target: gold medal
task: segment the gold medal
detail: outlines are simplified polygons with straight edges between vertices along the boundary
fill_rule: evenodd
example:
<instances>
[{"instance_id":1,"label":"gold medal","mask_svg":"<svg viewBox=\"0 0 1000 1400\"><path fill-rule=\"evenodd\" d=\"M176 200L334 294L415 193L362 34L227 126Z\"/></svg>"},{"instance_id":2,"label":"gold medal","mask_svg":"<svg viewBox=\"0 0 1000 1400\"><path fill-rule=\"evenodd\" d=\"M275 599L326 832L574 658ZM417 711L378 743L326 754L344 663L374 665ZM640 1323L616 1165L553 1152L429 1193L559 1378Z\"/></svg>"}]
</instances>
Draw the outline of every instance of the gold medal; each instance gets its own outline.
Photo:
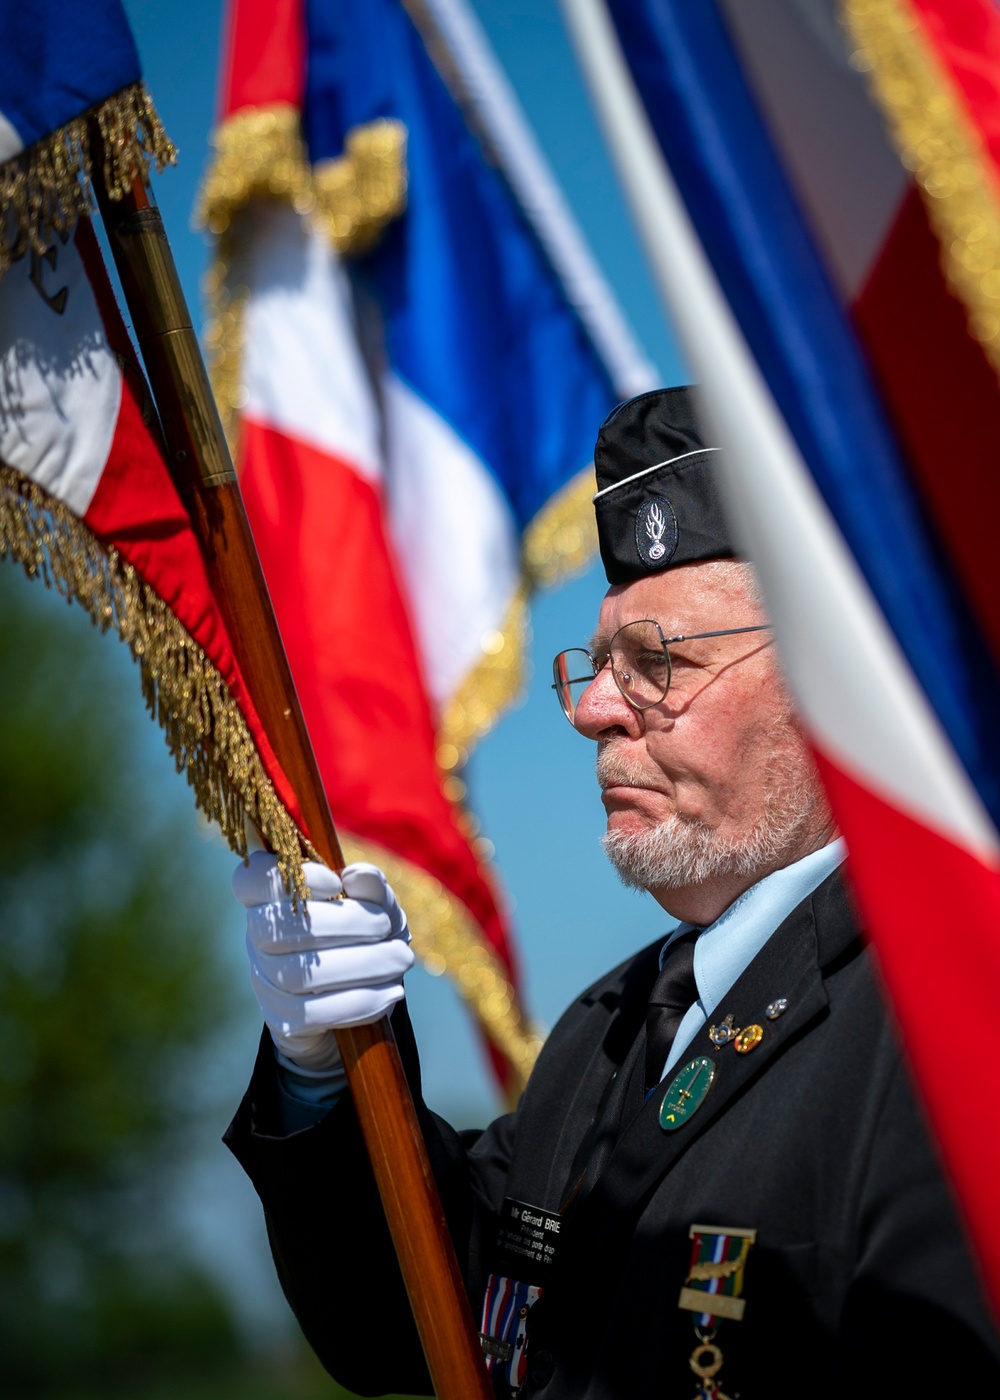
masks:
<instances>
[{"instance_id":1,"label":"gold medal","mask_svg":"<svg viewBox=\"0 0 1000 1400\"><path fill-rule=\"evenodd\" d=\"M738 1054L746 1054L753 1050L763 1040L764 1032L762 1027L758 1024L753 1024L741 1030L735 1038L734 1047Z\"/></svg>"},{"instance_id":2,"label":"gold medal","mask_svg":"<svg viewBox=\"0 0 1000 1400\"><path fill-rule=\"evenodd\" d=\"M756 1228L728 1226L722 1227L696 1224L691 1226L692 1253L688 1273L678 1299L679 1308L694 1313L694 1329L697 1343L689 1359L690 1368L699 1380L695 1400L727 1400L716 1378L723 1365L723 1354L715 1339L723 1320L742 1321L746 1303L742 1296L744 1268L749 1251L757 1236Z\"/></svg>"},{"instance_id":3,"label":"gold medal","mask_svg":"<svg viewBox=\"0 0 1000 1400\"><path fill-rule=\"evenodd\" d=\"M691 1369L702 1379L712 1379L722 1367L723 1359L721 1349L712 1342L702 1342L696 1347L690 1358Z\"/></svg>"},{"instance_id":4,"label":"gold medal","mask_svg":"<svg viewBox=\"0 0 1000 1400\"><path fill-rule=\"evenodd\" d=\"M689 1364L699 1381L698 1392L694 1400L728 1400L727 1396L721 1391L715 1378L723 1364L723 1356L719 1347L710 1341L700 1341L689 1358Z\"/></svg>"}]
</instances>

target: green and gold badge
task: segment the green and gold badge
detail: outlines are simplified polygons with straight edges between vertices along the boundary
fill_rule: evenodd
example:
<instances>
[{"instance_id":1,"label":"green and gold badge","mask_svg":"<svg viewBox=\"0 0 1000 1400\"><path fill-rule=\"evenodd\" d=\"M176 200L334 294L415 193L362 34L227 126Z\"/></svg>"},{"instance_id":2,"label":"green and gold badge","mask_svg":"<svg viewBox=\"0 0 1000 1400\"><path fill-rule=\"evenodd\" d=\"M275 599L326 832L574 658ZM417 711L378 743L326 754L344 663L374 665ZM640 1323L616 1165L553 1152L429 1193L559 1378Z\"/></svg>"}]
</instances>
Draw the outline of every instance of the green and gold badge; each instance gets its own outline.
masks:
<instances>
[{"instance_id":1,"label":"green and gold badge","mask_svg":"<svg viewBox=\"0 0 1000 1400\"><path fill-rule=\"evenodd\" d=\"M716 1067L712 1060L705 1057L699 1057L686 1064L674 1077L668 1086L661 1104L659 1122L664 1131L674 1131L685 1123L698 1109L704 1101L716 1077Z\"/></svg>"}]
</instances>

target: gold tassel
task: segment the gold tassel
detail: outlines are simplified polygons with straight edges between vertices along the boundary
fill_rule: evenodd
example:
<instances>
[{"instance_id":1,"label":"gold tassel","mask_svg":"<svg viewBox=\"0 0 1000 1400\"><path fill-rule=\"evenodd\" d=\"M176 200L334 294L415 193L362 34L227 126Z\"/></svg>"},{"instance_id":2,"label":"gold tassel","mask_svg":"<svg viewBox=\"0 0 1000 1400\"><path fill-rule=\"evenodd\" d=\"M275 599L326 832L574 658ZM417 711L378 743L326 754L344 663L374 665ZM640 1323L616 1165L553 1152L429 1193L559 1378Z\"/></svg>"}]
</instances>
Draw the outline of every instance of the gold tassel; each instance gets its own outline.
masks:
<instances>
[{"instance_id":1,"label":"gold tassel","mask_svg":"<svg viewBox=\"0 0 1000 1400\"><path fill-rule=\"evenodd\" d=\"M381 846L341 833L345 856L348 861L369 861L381 867L406 911L413 938L414 951L432 975L448 975L479 1020L493 1046L505 1057L512 1068L511 1107L523 1090L544 1039L539 1027L525 1020L515 992L495 951L486 943L465 907L436 878Z\"/></svg>"},{"instance_id":2,"label":"gold tassel","mask_svg":"<svg viewBox=\"0 0 1000 1400\"><path fill-rule=\"evenodd\" d=\"M253 823L277 856L282 876L296 903L307 895L300 862L317 857L274 790L245 720L222 675L168 607L113 546L104 545L68 507L12 468L0 464L0 559L9 556L22 565L28 577L36 577L68 599L78 602L103 633L113 629L128 646L140 669L142 693L150 713L161 724L178 772L185 772L200 810L219 826L232 851L247 857L246 821Z\"/></svg>"},{"instance_id":3,"label":"gold tassel","mask_svg":"<svg viewBox=\"0 0 1000 1400\"><path fill-rule=\"evenodd\" d=\"M106 187L112 199L120 199L136 178L145 179L154 161L158 172L176 161L176 150L166 134L145 85L141 81L118 92L87 113L82 114L0 166L0 205L6 217L0 221L0 278L29 246L41 255L57 236L68 237L79 217L93 211L90 119L97 121L106 155L103 174Z\"/></svg>"},{"instance_id":4,"label":"gold tassel","mask_svg":"<svg viewBox=\"0 0 1000 1400\"><path fill-rule=\"evenodd\" d=\"M995 187L996 178L980 137L962 107L961 100L927 44L910 9L898 0L841 0L841 20L855 48L851 64L869 75L872 91L885 116L904 165L914 173L932 227L940 243L942 268L949 286L966 308L970 333L981 345L994 370L1000 375L1000 214Z\"/></svg>"}]
</instances>

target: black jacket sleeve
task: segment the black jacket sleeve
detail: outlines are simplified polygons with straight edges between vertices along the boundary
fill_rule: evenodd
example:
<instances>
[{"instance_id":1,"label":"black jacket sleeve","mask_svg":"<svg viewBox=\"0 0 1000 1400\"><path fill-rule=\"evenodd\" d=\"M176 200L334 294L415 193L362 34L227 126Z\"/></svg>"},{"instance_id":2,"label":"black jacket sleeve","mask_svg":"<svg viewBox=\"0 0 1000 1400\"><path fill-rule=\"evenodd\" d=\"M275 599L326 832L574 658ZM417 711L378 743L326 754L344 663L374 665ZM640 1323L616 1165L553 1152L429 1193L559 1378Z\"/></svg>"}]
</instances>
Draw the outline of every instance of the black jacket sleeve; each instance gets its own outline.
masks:
<instances>
[{"instance_id":1,"label":"black jacket sleeve","mask_svg":"<svg viewBox=\"0 0 1000 1400\"><path fill-rule=\"evenodd\" d=\"M283 1137L278 1102L279 1089L271 1040L265 1030L250 1086L224 1139L250 1177L261 1200L276 1268L284 1293L309 1342L328 1371L344 1385L362 1395L430 1394L432 1388L351 1098L346 1094L317 1125ZM512 1119L502 1117L484 1133L460 1133L426 1108L421 1098L419 1064L405 1005L394 1012L393 1024L460 1265L467 1277L474 1314L483 1293L479 1268L468 1264L481 1253L478 1242L498 1208L509 1158Z\"/></svg>"},{"instance_id":2,"label":"black jacket sleeve","mask_svg":"<svg viewBox=\"0 0 1000 1400\"><path fill-rule=\"evenodd\" d=\"M985 1292L948 1183L914 1091L905 1061L898 1060L879 1113L880 1131L875 1135L858 1202L859 1253L846 1295L839 1341L844 1378L864 1378L864 1383L851 1382L859 1394L917 1396L931 1393L931 1387L968 1386L973 1392L990 1393L1000 1377L997 1331L985 1304Z\"/></svg>"}]
</instances>

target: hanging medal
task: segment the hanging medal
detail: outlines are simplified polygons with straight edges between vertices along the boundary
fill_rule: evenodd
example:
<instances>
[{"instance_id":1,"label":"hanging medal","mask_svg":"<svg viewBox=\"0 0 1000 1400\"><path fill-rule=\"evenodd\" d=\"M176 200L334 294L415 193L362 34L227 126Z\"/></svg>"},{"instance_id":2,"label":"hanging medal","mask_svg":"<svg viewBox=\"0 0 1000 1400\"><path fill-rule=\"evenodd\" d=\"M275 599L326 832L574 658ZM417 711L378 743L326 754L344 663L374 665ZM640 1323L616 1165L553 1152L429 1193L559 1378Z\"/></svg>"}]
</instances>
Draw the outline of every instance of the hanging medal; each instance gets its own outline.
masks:
<instances>
[{"instance_id":1,"label":"hanging medal","mask_svg":"<svg viewBox=\"0 0 1000 1400\"><path fill-rule=\"evenodd\" d=\"M721 1321L742 1321L746 1302L742 1295L746 1259L758 1232L754 1229L700 1225L692 1225L689 1232L692 1245L688 1274L678 1300L680 1309L692 1312L696 1343L688 1362L697 1379L696 1400L728 1400L717 1378L724 1362L723 1353L716 1340Z\"/></svg>"},{"instance_id":2,"label":"hanging medal","mask_svg":"<svg viewBox=\"0 0 1000 1400\"><path fill-rule=\"evenodd\" d=\"M543 1291L541 1286L533 1285L492 1272L488 1277L484 1300L480 1337L488 1372L491 1376L496 1368L501 1370L513 1395L517 1394L524 1382L527 1368L526 1325L528 1313Z\"/></svg>"}]
</instances>

